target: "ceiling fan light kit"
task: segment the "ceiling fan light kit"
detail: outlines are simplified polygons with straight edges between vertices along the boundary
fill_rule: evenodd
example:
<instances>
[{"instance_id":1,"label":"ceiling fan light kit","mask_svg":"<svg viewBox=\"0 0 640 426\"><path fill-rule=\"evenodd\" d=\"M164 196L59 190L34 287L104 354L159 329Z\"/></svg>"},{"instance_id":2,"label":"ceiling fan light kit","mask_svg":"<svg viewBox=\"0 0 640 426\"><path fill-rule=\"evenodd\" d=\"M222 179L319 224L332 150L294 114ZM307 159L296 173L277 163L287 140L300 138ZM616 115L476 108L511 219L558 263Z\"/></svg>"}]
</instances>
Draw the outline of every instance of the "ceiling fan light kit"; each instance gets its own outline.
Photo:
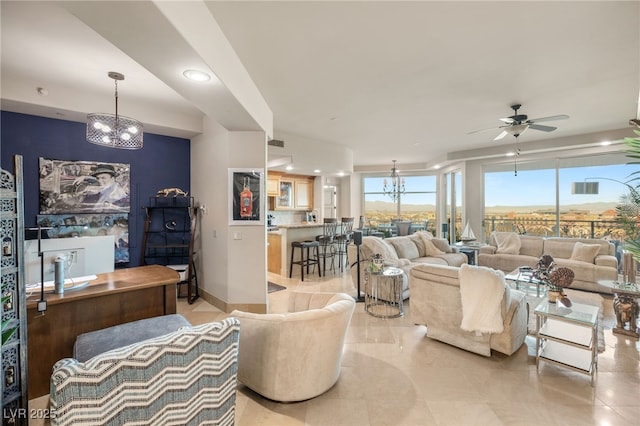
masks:
<instances>
[{"instance_id":1,"label":"ceiling fan light kit","mask_svg":"<svg viewBox=\"0 0 640 426\"><path fill-rule=\"evenodd\" d=\"M537 123L542 122L569 119L569 115L559 115L543 117L535 119L528 119L527 114L517 114L522 105L520 104L514 104L510 106L514 113L511 116L498 119L506 124L496 128L498 129L502 129L501 133L496 136L493 140L499 140L510 134L516 138L516 144L518 141L518 137L524 133L528 128L535 130L546 132L551 132L557 129L557 127L537 124ZM514 156L514 172L517 177L517 158L520 153L520 149L518 147ZM497 129L495 128L469 132L468 134L472 134Z\"/></svg>"},{"instance_id":2,"label":"ceiling fan light kit","mask_svg":"<svg viewBox=\"0 0 640 426\"><path fill-rule=\"evenodd\" d=\"M117 82L124 80L124 75L117 72L109 72L108 76L114 80L115 84L115 114L103 113L91 113L87 115L86 139L89 142L97 145L121 149L141 149L143 146L143 127L142 123L132 118L118 115L118 95Z\"/></svg>"},{"instance_id":3,"label":"ceiling fan light kit","mask_svg":"<svg viewBox=\"0 0 640 426\"><path fill-rule=\"evenodd\" d=\"M500 118L499 120L505 123L505 124L496 128L498 129L502 129L501 133L493 139L495 140L499 140L510 134L517 138L519 136L523 134L528 128L535 130L547 132L551 132L557 129L557 127L536 124L542 122L568 119L569 115L559 115L544 117L533 119L529 119L526 114L519 114L518 112L522 105L520 104L514 104L510 106L514 113L512 116ZM470 134L497 129L493 128L470 132Z\"/></svg>"}]
</instances>

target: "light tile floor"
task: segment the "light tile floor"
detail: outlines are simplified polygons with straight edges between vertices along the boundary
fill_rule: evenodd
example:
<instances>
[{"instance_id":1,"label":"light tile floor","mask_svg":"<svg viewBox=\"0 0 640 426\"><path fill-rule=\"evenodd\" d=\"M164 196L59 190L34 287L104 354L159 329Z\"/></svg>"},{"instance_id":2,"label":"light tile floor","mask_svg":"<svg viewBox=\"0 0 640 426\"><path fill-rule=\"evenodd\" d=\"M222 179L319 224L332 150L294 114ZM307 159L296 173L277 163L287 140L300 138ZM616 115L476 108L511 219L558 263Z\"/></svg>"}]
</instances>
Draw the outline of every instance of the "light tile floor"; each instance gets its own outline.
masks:
<instances>
[{"instance_id":1,"label":"light tile floor","mask_svg":"<svg viewBox=\"0 0 640 426\"><path fill-rule=\"evenodd\" d=\"M405 301L405 317L395 319L378 319L365 314L362 302L357 304L347 338L340 379L332 389L317 398L297 403L279 403L267 400L239 383L236 408L236 426L266 425L271 426L305 425L327 426L388 425L605 425L609 426L637 424L640 419L640 343L636 339L611 333L615 323L611 298L606 296L604 305L606 350L599 355L599 370L594 388L590 386L588 376L542 363L537 374L534 353L535 339L528 337L525 345L512 356L495 353L488 359L425 337L426 327L412 324L409 315L409 300ZM292 289L307 291L342 291L356 295L349 275L323 277L309 276L304 282L269 273L269 280L289 288L269 295L270 312L286 312L288 292ZM194 324L223 319L228 315L200 299L191 305L179 298L178 311ZM45 407L47 399L43 397L30 402Z\"/></svg>"}]
</instances>

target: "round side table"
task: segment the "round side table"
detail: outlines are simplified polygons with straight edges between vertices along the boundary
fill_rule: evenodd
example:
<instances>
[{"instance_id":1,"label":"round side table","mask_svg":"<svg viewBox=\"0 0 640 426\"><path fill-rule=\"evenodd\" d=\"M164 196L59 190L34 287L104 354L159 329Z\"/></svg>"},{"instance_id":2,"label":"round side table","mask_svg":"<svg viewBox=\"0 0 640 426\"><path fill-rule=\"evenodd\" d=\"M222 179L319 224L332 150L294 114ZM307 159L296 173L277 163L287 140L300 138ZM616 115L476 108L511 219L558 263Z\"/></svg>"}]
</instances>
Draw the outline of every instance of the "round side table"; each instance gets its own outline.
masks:
<instances>
[{"instance_id":1,"label":"round side table","mask_svg":"<svg viewBox=\"0 0 640 426\"><path fill-rule=\"evenodd\" d=\"M365 311L370 315L381 318L395 318L404 316L402 292L404 273L401 269L393 267L388 267L379 272L373 272L368 269L365 270L364 280L365 304Z\"/></svg>"}]
</instances>

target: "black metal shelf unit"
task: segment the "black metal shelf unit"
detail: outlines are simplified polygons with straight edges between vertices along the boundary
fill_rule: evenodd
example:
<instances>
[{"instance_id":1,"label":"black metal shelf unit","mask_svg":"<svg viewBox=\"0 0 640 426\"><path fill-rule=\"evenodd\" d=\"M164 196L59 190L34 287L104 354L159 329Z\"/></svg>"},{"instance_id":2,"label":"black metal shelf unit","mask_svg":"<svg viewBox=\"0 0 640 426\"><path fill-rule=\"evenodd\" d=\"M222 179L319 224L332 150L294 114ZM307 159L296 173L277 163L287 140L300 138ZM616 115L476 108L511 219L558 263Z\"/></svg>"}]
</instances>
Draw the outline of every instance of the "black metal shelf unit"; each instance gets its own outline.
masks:
<instances>
[{"instance_id":1,"label":"black metal shelf unit","mask_svg":"<svg viewBox=\"0 0 640 426\"><path fill-rule=\"evenodd\" d=\"M146 218L143 237L142 250L142 260L144 265L157 264L165 265L174 269L180 273L181 279L178 284L178 297L187 297L190 304L199 297L196 268L194 258L195 254L194 243L197 221L198 210L194 205L194 197L182 196L157 196L149 198L149 205L146 209ZM186 296L182 296L182 287L186 287Z\"/></svg>"},{"instance_id":2,"label":"black metal shelf unit","mask_svg":"<svg viewBox=\"0 0 640 426\"><path fill-rule=\"evenodd\" d=\"M1 240L2 250L0 254L1 264L1 293L2 299L0 306L2 340L0 348L1 362L2 424L9 425L28 425L27 368L27 322L24 265L23 261L24 235L23 174L21 156L14 156L14 174L4 170L0 170L0 204Z\"/></svg>"}]
</instances>

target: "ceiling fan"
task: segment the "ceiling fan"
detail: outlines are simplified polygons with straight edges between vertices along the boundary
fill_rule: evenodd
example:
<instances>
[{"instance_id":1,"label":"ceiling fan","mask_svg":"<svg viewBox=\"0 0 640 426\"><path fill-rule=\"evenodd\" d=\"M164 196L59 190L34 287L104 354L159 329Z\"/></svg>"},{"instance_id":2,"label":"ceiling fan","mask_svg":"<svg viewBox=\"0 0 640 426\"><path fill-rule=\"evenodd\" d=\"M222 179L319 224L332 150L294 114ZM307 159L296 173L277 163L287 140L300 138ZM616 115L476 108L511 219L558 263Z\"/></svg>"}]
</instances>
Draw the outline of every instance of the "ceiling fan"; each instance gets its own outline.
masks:
<instances>
[{"instance_id":1,"label":"ceiling fan","mask_svg":"<svg viewBox=\"0 0 640 426\"><path fill-rule=\"evenodd\" d=\"M472 134L497 129L502 129L502 132L493 139L495 140L499 140L510 134L517 138L529 128L536 130L547 132L551 132L557 129L557 127L537 124L537 123L551 121L569 119L569 115L559 115L544 117L533 119L528 119L528 116L524 114L518 114L518 110L521 108L522 104L515 104L510 106L514 113L512 116L501 118L499 120L505 123L505 124L496 128L492 128L469 132L468 134Z\"/></svg>"}]
</instances>

